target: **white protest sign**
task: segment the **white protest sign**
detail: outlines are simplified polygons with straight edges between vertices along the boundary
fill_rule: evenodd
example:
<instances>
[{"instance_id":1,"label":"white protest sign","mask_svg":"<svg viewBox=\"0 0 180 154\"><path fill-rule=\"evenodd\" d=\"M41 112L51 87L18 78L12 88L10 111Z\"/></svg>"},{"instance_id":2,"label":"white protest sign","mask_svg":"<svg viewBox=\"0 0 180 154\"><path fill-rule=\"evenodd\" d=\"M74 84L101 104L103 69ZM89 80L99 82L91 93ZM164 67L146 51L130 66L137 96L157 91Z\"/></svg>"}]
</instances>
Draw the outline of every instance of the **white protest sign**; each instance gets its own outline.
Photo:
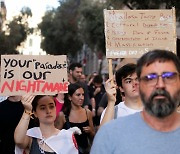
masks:
<instances>
[{"instance_id":1,"label":"white protest sign","mask_svg":"<svg viewBox=\"0 0 180 154\"><path fill-rule=\"evenodd\" d=\"M2 55L1 58L1 90L0 88L1 95L8 95L6 96L15 95L21 95L26 93L39 94L44 94L46 95L55 94L58 92L67 93L68 89L67 70L67 62L66 55L57 56L45 55L41 56L19 55Z\"/></svg>"},{"instance_id":2,"label":"white protest sign","mask_svg":"<svg viewBox=\"0 0 180 154\"><path fill-rule=\"evenodd\" d=\"M172 51L176 53L176 25L175 12L173 8L169 10L104 10L105 33L106 39L106 58L138 58L144 53L154 49L163 49Z\"/></svg>"}]
</instances>

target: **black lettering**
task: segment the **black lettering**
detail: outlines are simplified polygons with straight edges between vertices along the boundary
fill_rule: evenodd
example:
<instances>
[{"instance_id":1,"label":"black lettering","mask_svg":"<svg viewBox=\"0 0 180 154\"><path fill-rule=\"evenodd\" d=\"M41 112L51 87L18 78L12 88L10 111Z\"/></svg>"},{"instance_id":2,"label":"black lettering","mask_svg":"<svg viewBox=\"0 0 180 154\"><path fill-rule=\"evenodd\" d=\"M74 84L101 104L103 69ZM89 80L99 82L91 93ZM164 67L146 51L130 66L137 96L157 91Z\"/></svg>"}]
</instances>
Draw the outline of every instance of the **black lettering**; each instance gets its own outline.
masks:
<instances>
[{"instance_id":1,"label":"black lettering","mask_svg":"<svg viewBox=\"0 0 180 154\"><path fill-rule=\"evenodd\" d=\"M29 71L27 71L23 73L23 78L28 79L32 78L32 73Z\"/></svg>"},{"instance_id":2,"label":"black lettering","mask_svg":"<svg viewBox=\"0 0 180 154\"><path fill-rule=\"evenodd\" d=\"M40 68L45 69L45 65L43 63L42 65L41 63Z\"/></svg>"},{"instance_id":3,"label":"black lettering","mask_svg":"<svg viewBox=\"0 0 180 154\"><path fill-rule=\"evenodd\" d=\"M7 69L5 69L4 78L8 78L9 79L15 76L14 75L13 72L12 74L13 70L7 71Z\"/></svg>"},{"instance_id":4,"label":"black lettering","mask_svg":"<svg viewBox=\"0 0 180 154\"><path fill-rule=\"evenodd\" d=\"M9 58L7 62L5 58L3 59L6 64L5 65L5 69L7 67L10 62L11 58L10 60Z\"/></svg>"},{"instance_id":5,"label":"black lettering","mask_svg":"<svg viewBox=\"0 0 180 154\"><path fill-rule=\"evenodd\" d=\"M37 72L32 73L34 74L34 79L36 80L41 79L42 75L42 72L39 72L39 76L37 78Z\"/></svg>"},{"instance_id":6,"label":"black lettering","mask_svg":"<svg viewBox=\"0 0 180 154\"><path fill-rule=\"evenodd\" d=\"M16 67L18 65L18 61L14 59L11 61L11 67Z\"/></svg>"},{"instance_id":7,"label":"black lettering","mask_svg":"<svg viewBox=\"0 0 180 154\"><path fill-rule=\"evenodd\" d=\"M35 62L35 69L37 69L37 68L40 64L40 62Z\"/></svg>"},{"instance_id":8,"label":"black lettering","mask_svg":"<svg viewBox=\"0 0 180 154\"><path fill-rule=\"evenodd\" d=\"M46 79L47 74L51 74L51 72L49 71L47 71L43 73L43 79Z\"/></svg>"},{"instance_id":9,"label":"black lettering","mask_svg":"<svg viewBox=\"0 0 180 154\"><path fill-rule=\"evenodd\" d=\"M23 61L23 62L21 60L19 60L19 65L20 67L24 67L26 65L26 60ZM24 62L24 63L23 62Z\"/></svg>"},{"instance_id":10,"label":"black lettering","mask_svg":"<svg viewBox=\"0 0 180 154\"><path fill-rule=\"evenodd\" d=\"M29 66L32 61L33 60L29 60L28 62L27 60L27 68L29 68Z\"/></svg>"}]
</instances>

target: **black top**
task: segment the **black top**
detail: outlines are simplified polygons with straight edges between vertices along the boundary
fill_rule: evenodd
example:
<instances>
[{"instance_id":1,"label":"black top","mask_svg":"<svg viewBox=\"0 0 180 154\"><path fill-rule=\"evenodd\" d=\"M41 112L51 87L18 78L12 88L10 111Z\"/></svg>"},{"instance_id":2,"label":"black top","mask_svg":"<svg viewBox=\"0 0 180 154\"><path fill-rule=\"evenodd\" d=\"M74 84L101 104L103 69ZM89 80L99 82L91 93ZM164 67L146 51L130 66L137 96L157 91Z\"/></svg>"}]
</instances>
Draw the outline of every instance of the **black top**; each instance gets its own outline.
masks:
<instances>
[{"instance_id":1,"label":"black top","mask_svg":"<svg viewBox=\"0 0 180 154\"><path fill-rule=\"evenodd\" d=\"M71 127L77 127L81 130L82 134L80 135L75 134L75 136L78 146L79 148L79 146L83 148L87 148L88 146L88 134L83 131L83 127L85 127L89 126L89 123L88 116L87 116L87 120L86 121L81 123L77 123L69 122L69 117L66 117L66 122L64 124L63 128L65 129L69 129ZM87 114L87 112L86 110L86 116Z\"/></svg>"},{"instance_id":2,"label":"black top","mask_svg":"<svg viewBox=\"0 0 180 154\"><path fill-rule=\"evenodd\" d=\"M99 108L100 107L106 108L108 103L108 100L107 93L103 93L105 94L103 95L99 104ZM120 95L120 90L119 89L115 90L117 91L116 98L116 100L115 105L119 104L122 100L121 93Z\"/></svg>"},{"instance_id":3,"label":"black top","mask_svg":"<svg viewBox=\"0 0 180 154\"><path fill-rule=\"evenodd\" d=\"M89 86L89 92L90 98L94 98L96 103L96 111L98 109L100 101L101 101L101 99L103 96L105 92L105 90L104 85L101 85L101 89L99 93L97 93L94 97L94 93L96 89L96 87L92 85L93 86Z\"/></svg>"},{"instance_id":4,"label":"black top","mask_svg":"<svg viewBox=\"0 0 180 154\"><path fill-rule=\"evenodd\" d=\"M16 102L12 102L7 99L0 103L0 154L14 154L15 145L14 140L14 132L16 127L19 122L24 111L24 108L21 102L20 101ZM29 128L33 127L34 125L32 121Z\"/></svg>"},{"instance_id":5,"label":"black top","mask_svg":"<svg viewBox=\"0 0 180 154\"><path fill-rule=\"evenodd\" d=\"M42 150L44 154L56 154L56 152L51 152L43 151L39 146L38 141L37 143L37 138L32 138L33 140L32 141L31 150L30 148L30 153L28 154L42 154L41 151Z\"/></svg>"},{"instance_id":6,"label":"black top","mask_svg":"<svg viewBox=\"0 0 180 154\"><path fill-rule=\"evenodd\" d=\"M0 153L3 154L14 154L15 145L14 140L14 131L16 127L20 120L24 110L24 108L21 102L12 102L7 99L0 103Z\"/></svg>"}]
</instances>

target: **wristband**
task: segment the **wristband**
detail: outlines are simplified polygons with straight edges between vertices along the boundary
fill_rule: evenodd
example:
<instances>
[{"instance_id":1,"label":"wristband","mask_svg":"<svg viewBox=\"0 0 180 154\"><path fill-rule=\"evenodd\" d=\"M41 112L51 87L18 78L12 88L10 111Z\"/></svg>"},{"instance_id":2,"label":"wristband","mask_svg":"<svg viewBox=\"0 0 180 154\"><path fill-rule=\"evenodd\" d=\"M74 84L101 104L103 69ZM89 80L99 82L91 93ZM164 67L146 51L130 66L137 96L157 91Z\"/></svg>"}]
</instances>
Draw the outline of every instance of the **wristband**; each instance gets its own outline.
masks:
<instances>
[{"instance_id":1,"label":"wristband","mask_svg":"<svg viewBox=\"0 0 180 154\"><path fill-rule=\"evenodd\" d=\"M31 116L34 114L30 111L24 110L24 113L28 114L32 119L35 119Z\"/></svg>"}]
</instances>

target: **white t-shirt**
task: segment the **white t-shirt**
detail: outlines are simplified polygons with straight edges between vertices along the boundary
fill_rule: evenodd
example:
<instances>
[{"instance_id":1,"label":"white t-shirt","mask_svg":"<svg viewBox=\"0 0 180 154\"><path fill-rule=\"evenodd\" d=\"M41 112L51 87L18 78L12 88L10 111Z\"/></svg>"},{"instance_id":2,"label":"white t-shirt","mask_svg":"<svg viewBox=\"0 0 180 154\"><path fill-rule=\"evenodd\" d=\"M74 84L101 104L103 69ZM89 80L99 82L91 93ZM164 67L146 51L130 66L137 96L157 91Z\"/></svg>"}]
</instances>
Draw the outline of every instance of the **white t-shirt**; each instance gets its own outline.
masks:
<instances>
[{"instance_id":1,"label":"white t-shirt","mask_svg":"<svg viewBox=\"0 0 180 154\"><path fill-rule=\"evenodd\" d=\"M122 117L127 116L133 114L137 112L140 112L142 110L138 110L132 109L128 107L123 103L125 102L120 102L119 104L114 107L117 108L117 114L116 112L117 116L118 117ZM100 122L101 123L105 113L106 109L105 107L105 110L102 112Z\"/></svg>"}]
</instances>

